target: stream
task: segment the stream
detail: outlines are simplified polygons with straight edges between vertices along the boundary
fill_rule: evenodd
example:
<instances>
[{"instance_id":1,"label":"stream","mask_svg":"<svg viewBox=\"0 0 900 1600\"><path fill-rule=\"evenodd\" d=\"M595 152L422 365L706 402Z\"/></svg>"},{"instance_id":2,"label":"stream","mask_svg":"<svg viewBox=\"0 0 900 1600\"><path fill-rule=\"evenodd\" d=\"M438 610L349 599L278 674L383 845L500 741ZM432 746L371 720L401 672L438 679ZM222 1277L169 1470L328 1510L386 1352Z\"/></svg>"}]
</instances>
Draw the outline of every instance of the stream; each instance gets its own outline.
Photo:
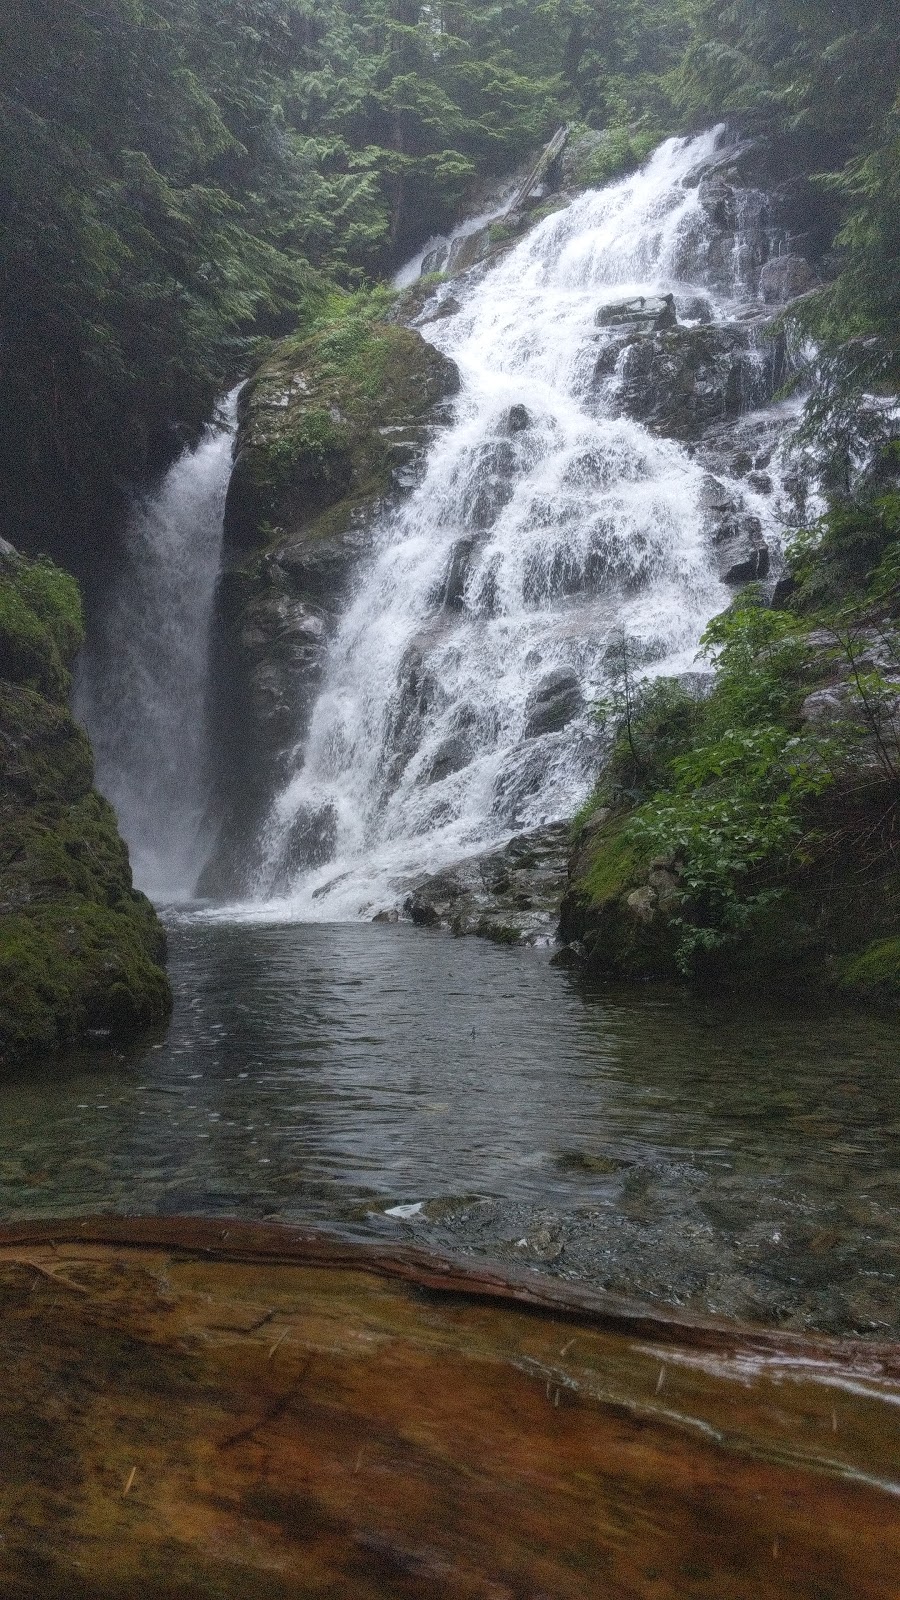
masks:
<instances>
[{"instance_id":1,"label":"stream","mask_svg":"<svg viewBox=\"0 0 900 1600\"><path fill-rule=\"evenodd\" d=\"M0 1141L0 1210L6 1219L98 1213L205 1214L309 1223L358 1239L381 1237L498 1259L634 1297L749 1321L883 1337L900 1333L900 1103L896 1022L851 1014L777 1010L761 1001L705 1003L676 991L590 989L542 955L411 928L355 925L239 926L179 913L170 922L170 965L177 1005L169 1033L122 1057L91 1051L7 1081Z\"/></svg>"}]
</instances>

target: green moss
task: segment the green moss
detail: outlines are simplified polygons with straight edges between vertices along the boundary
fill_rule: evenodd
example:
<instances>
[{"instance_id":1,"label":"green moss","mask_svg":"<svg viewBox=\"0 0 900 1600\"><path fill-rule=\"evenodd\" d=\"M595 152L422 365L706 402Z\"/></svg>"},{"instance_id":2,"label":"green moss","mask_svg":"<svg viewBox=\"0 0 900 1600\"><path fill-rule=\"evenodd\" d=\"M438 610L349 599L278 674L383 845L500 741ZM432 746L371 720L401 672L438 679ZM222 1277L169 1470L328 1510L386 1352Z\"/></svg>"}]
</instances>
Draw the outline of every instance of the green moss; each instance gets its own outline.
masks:
<instances>
[{"instance_id":1,"label":"green moss","mask_svg":"<svg viewBox=\"0 0 900 1600\"><path fill-rule=\"evenodd\" d=\"M495 944L510 946L518 945L522 936L522 930L517 927L492 921L488 918L482 918L477 924L474 931L477 936Z\"/></svg>"},{"instance_id":2,"label":"green moss","mask_svg":"<svg viewBox=\"0 0 900 1600\"><path fill-rule=\"evenodd\" d=\"M22 561L10 566L0 574L0 677L30 686L54 696L66 693L69 683L68 663L84 637L80 595L75 581L48 562L29 563Z\"/></svg>"},{"instance_id":3,"label":"green moss","mask_svg":"<svg viewBox=\"0 0 900 1600\"><path fill-rule=\"evenodd\" d=\"M105 908L73 897L54 902L35 911L0 918L0 1062L43 1051L53 1051L76 1042L94 1029L121 1035L166 1019L171 1001L168 983L159 963L161 951L151 912L135 915L135 907Z\"/></svg>"},{"instance_id":4,"label":"green moss","mask_svg":"<svg viewBox=\"0 0 900 1600\"><path fill-rule=\"evenodd\" d=\"M619 896L637 881L643 863L626 831L627 818L618 817L612 819L595 833L584 854L583 869L578 878L578 891L594 905L599 906Z\"/></svg>"},{"instance_id":5,"label":"green moss","mask_svg":"<svg viewBox=\"0 0 900 1600\"><path fill-rule=\"evenodd\" d=\"M67 704L70 661L82 638L81 600L74 582L47 562L32 563L8 559L0 578L0 933L0 1063L71 1044L93 1030L122 1034L164 1019L172 1001L163 967L164 935L150 903L133 889L128 855L111 808L93 789L93 758L87 738L74 722Z\"/></svg>"},{"instance_id":6,"label":"green moss","mask_svg":"<svg viewBox=\"0 0 900 1600\"><path fill-rule=\"evenodd\" d=\"M843 963L839 972L839 984L845 989L872 996L900 1000L900 935L873 943L861 954Z\"/></svg>"},{"instance_id":7,"label":"green moss","mask_svg":"<svg viewBox=\"0 0 900 1600\"><path fill-rule=\"evenodd\" d=\"M346 499L358 502L387 493L403 449L403 432L419 424L434 405L457 387L453 364L417 333L383 319L388 302L385 295L339 297L311 332L286 339L276 346L246 389L243 397L238 456L229 496L226 533L232 544L253 547L276 543L285 531L325 532L315 525L322 514Z\"/></svg>"},{"instance_id":8,"label":"green moss","mask_svg":"<svg viewBox=\"0 0 900 1600\"><path fill-rule=\"evenodd\" d=\"M575 186L582 189L599 188L639 167L660 141L662 135L656 131L625 126L617 126L608 129L601 144L594 143L585 149L585 153L576 159L573 177Z\"/></svg>"},{"instance_id":9,"label":"green moss","mask_svg":"<svg viewBox=\"0 0 900 1600\"><path fill-rule=\"evenodd\" d=\"M93 757L87 737L74 723L66 705L49 701L36 691L0 679L0 741L3 751L3 761L0 770L0 795L19 804L43 804L76 799L89 791L93 781Z\"/></svg>"}]
</instances>

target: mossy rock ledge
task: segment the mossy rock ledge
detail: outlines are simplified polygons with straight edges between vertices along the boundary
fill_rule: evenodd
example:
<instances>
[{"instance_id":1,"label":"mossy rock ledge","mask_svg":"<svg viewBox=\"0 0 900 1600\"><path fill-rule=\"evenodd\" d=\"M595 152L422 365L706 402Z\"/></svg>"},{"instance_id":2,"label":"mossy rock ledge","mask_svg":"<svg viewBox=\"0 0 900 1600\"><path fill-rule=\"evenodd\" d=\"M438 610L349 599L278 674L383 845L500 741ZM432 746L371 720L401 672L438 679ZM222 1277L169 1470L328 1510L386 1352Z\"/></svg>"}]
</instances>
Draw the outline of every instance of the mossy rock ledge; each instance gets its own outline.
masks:
<instances>
[{"instance_id":1,"label":"mossy rock ledge","mask_svg":"<svg viewBox=\"0 0 900 1600\"><path fill-rule=\"evenodd\" d=\"M900 880L890 856L870 868L852 850L840 858L814 856L790 872L759 877L757 887L776 891L749 913L740 933L714 949L695 951L687 969L679 957L686 917L690 922L692 908L682 881L683 864L676 859L648 858L630 838L630 812L601 807L583 825L574 840L569 863L568 885L560 913L561 960L596 976L636 982L669 981L690 982L702 989L842 999L895 1008L900 1004ZM858 821L860 835L870 820L861 811Z\"/></svg>"},{"instance_id":2,"label":"mossy rock ledge","mask_svg":"<svg viewBox=\"0 0 900 1600\"><path fill-rule=\"evenodd\" d=\"M75 581L47 561L26 561L5 543L0 549L0 837L0 1066L76 1044L90 1037L126 1037L167 1018L172 998L162 963L166 951L163 930L148 899L133 889L128 854L111 807L94 789L91 746L69 711L70 663L82 640L81 600Z\"/></svg>"},{"instance_id":3,"label":"mossy rock ledge","mask_svg":"<svg viewBox=\"0 0 900 1600\"><path fill-rule=\"evenodd\" d=\"M369 549L376 517L409 493L419 480L435 429L450 419L448 403L461 382L455 365L416 331L385 319L392 310L388 299L348 297L311 334L283 339L246 385L241 398L235 461L225 512L225 568L220 591L216 681L221 687L216 744L234 796L231 814L223 820L220 848L201 885L210 894L238 891L253 868L252 843L267 799L303 733L320 681L328 637L352 577Z\"/></svg>"}]
</instances>

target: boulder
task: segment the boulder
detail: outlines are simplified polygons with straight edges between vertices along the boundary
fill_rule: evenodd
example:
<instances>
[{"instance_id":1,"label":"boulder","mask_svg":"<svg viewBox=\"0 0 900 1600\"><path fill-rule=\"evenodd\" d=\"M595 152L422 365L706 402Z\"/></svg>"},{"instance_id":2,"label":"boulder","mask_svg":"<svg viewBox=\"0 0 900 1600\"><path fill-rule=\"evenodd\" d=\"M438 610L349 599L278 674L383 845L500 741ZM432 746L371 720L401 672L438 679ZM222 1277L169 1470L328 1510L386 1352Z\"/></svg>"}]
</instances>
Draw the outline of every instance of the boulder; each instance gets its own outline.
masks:
<instances>
[{"instance_id":1,"label":"boulder","mask_svg":"<svg viewBox=\"0 0 900 1600\"><path fill-rule=\"evenodd\" d=\"M583 708L583 696L578 676L572 668L560 667L548 673L531 693L526 704L526 717L525 738L534 738L545 734L558 732L576 717Z\"/></svg>"},{"instance_id":2,"label":"boulder","mask_svg":"<svg viewBox=\"0 0 900 1600\"><path fill-rule=\"evenodd\" d=\"M629 300L601 306L596 313L595 322L599 328L633 327L653 331L662 331L676 326L678 321L674 294L659 296L637 296Z\"/></svg>"},{"instance_id":3,"label":"boulder","mask_svg":"<svg viewBox=\"0 0 900 1600\"><path fill-rule=\"evenodd\" d=\"M71 668L83 638L80 596L73 578L43 560L35 566L6 545L0 560L0 889L0 1066L40 1056L42 1072L53 1072L58 1051L101 1037L125 1040L165 1021L172 1003L164 968L165 934L149 901L133 887L127 848L119 834L113 809L93 787L93 757L87 737L70 714Z\"/></svg>"},{"instance_id":4,"label":"boulder","mask_svg":"<svg viewBox=\"0 0 900 1600\"><path fill-rule=\"evenodd\" d=\"M567 824L556 824L516 837L496 850L464 860L434 875L422 877L409 887L403 913L418 926L444 927L458 936L472 935L502 944L552 944L566 883L566 866L569 831Z\"/></svg>"},{"instance_id":5,"label":"boulder","mask_svg":"<svg viewBox=\"0 0 900 1600\"><path fill-rule=\"evenodd\" d=\"M273 530L290 537L318 535L322 514L340 506L345 510L410 484L397 483L396 470L406 468L426 446L442 404L459 390L456 365L413 330L386 322L350 322L344 327L338 322L305 340L285 339L242 390L235 460L225 508L225 544L231 557L272 543Z\"/></svg>"},{"instance_id":6,"label":"boulder","mask_svg":"<svg viewBox=\"0 0 900 1600\"><path fill-rule=\"evenodd\" d=\"M202 892L218 895L243 892L255 873L254 844L274 784L280 780L286 755L304 738L321 677L330 626L345 597L350 576L370 548L372 523L385 507L398 501L418 483L426 450L460 384L456 366L415 331L404 326L358 316L350 304L346 322L335 321L307 339L284 339L251 380L241 396L236 459L226 502L224 570L219 592L212 714L215 750L227 807L216 850L204 874Z\"/></svg>"},{"instance_id":7,"label":"boulder","mask_svg":"<svg viewBox=\"0 0 900 1600\"><path fill-rule=\"evenodd\" d=\"M789 254L773 258L763 266L760 276L759 291L761 299L767 304L784 304L804 294L815 286L815 276L808 262L800 255Z\"/></svg>"},{"instance_id":8,"label":"boulder","mask_svg":"<svg viewBox=\"0 0 900 1600\"><path fill-rule=\"evenodd\" d=\"M770 551L763 537L760 519L749 512L739 499L728 491L720 480L708 474L701 492L701 504L706 514L707 528L714 544L717 569L723 581L732 584L763 580L768 576L771 560Z\"/></svg>"}]
</instances>

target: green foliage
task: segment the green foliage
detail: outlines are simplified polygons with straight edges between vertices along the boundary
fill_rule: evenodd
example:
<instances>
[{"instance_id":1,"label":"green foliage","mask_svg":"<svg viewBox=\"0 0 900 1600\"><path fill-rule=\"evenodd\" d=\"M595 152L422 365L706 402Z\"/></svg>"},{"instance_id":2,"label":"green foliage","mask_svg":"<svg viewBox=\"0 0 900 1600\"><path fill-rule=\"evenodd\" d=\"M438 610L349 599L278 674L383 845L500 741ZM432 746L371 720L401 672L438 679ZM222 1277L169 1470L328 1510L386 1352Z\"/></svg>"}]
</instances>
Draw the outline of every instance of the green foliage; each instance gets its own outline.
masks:
<instances>
[{"instance_id":1,"label":"green foliage","mask_svg":"<svg viewBox=\"0 0 900 1600\"><path fill-rule=\"evenodd\" d=\"M882 368L896 373L900 306L895 247L900 221L896 20L889 0L667 0L441 0L65 0L9 0L0 17L0 155L5 191L0 237L0 422L9 469L0 482L0 526L41 548L58 522L89 528L94 510L124 482L142 477L209 414L214 396L243 370L259 337L312 326L331 283L350 289L382 272L429 233L447 227L477 178L511 170L565 120L606 132L582 176L599 184L640 161L658 136L733 111L794 141L797 168L821 173L835 216L841 274L803 313L821 341L878 336Z\"/></svg>"},{"instance_id":2,"label":"green foliage","mask_svg":"<svg viewBox=\"0 0 900 1600\"><path fill-rule=\"evenodd\" d=\"M796 535L788 553L790 569L798 588L791 602L798 611L840 611L861 603L887 601L900 594L900 493L893 489L866 497L837 500L813 527Z\"/></svg>"},{"instance_id":3,"label":"green foliage","mask_svg":"<svg viewBox=\"0 0 900 1600\"><path fill-rule=\"evenodd\" d=\"M660 136L656 128L642 130L633 126L615 126L609 130L603 142L592 150L577 166L575 175L578 184L585 188L600 187L640 166L659 141Z\"/></svg>"},{"instance_id":4,"label":"green foliage","mask_svg":"<svg viewBox=\"0 0 900 1600\"><path fill-rule=\"evenodd\" d=\"M608 698L596 704L595 713L602 724L616 727L617 733L600 782L591 803L591 808L619 803L622 799L636 804L667 781L670 762L692 737L704 715L703 702L676 680L659 678L634 682L630 674L626 641L623 636L613 691Z\"/></svg>"},{"instance_id":5,"label":"green foliage","mask_svg":"<svg viewBox=\"0 0 900 1600\"><path fill-rule=\"evenodd\" d=\"M861 954L843 963L840 974L841 985L846 989L870 997L896 1000L900 998L900 936L876 941Z\"/></svg>"},{"instance_id":6,"label":"green foliage","mask_svg":"<svg viewBox=\"0 0 900 1600\"><path fill-rule=\"evenodd\" d=\"M701 708L690 746L668 761L669 782L634 814L628 834L645 854L677 861L684 904L680 961L688 968L697 950L713 948L741 933L752 913L778 892L756 881L760 867L782 866L807 845L807 803L831 784L834 774L822 758L819 739L798 730L796 714L802 695L802 678L806 655L793 617L765 609L751 590L706 630L705 646L716 658L716 686Z\"/></svg>"}]
</instances>

